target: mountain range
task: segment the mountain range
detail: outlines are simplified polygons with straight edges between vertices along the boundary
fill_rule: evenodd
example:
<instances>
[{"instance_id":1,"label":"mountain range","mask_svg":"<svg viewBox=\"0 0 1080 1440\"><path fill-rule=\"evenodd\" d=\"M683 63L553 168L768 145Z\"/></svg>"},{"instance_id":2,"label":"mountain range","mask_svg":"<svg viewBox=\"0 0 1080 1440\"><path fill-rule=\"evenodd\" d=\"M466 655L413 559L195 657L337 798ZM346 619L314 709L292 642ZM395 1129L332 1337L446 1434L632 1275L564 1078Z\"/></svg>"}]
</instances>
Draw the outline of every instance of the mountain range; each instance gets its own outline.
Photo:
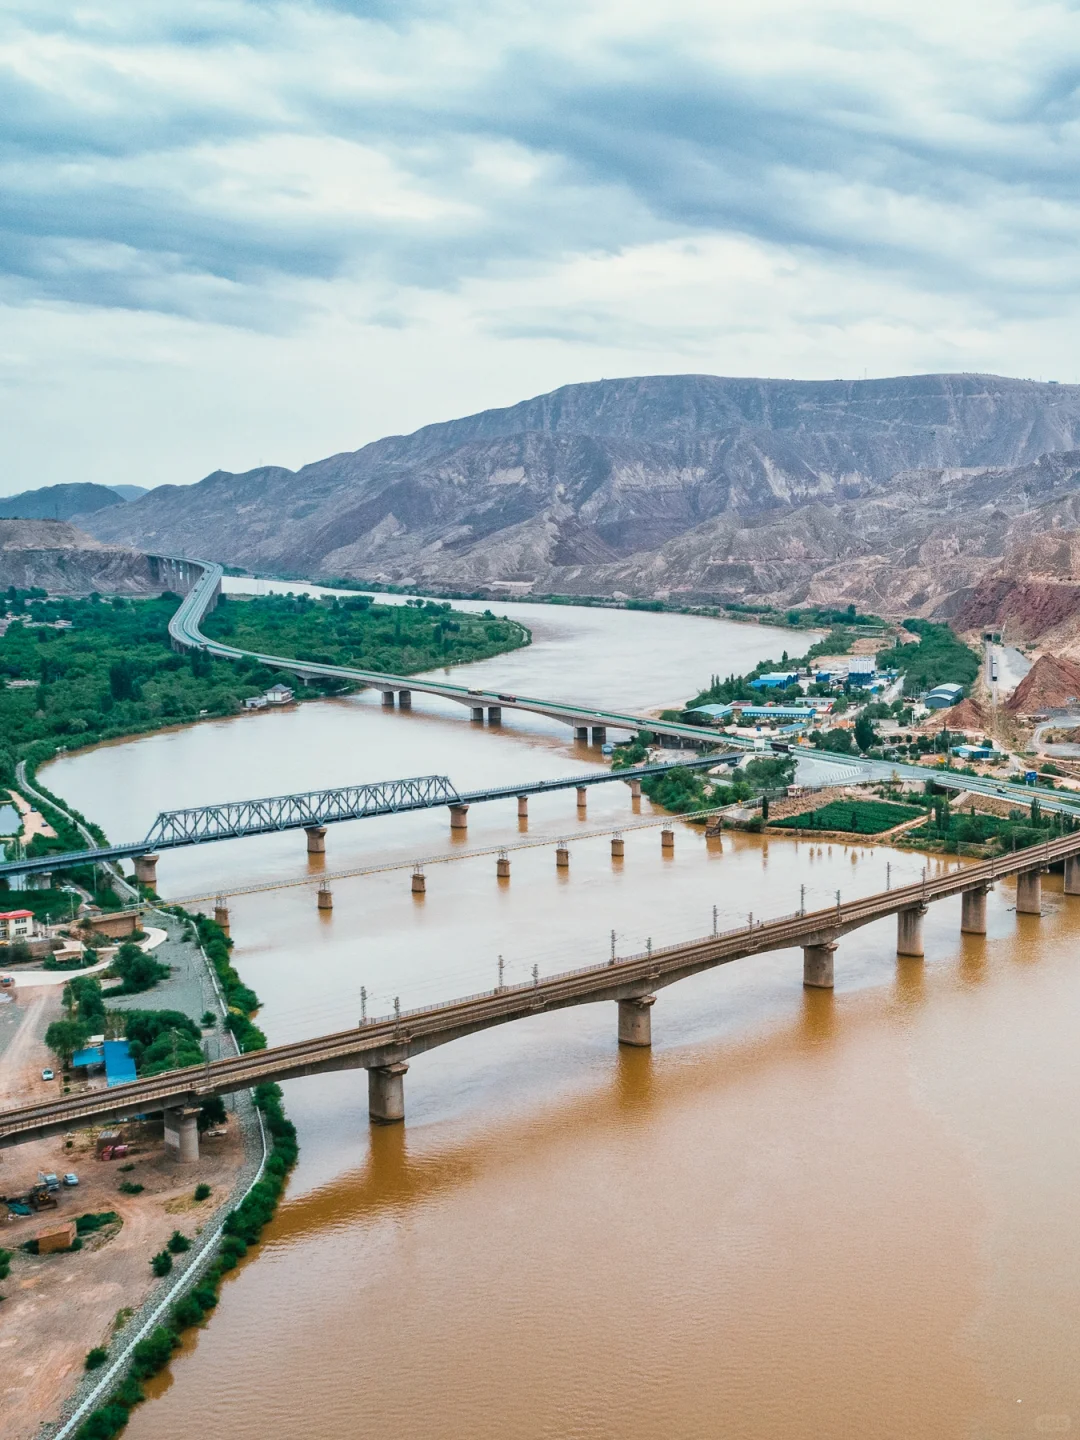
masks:
<instances>
[{"instance_id":1,"label":"mountain range","mask_svg":"<svg viewBox=\"0 0 1080 1440\"><path fill-rule=\"evenodd\" d=\"M1074 574L1072 533L1080 528L1080 387L973 374L944 374L861 381L795 381L688 375L641 377L572 385L512 406L390 437L300 468L263 467L240 474L218 471L192 486L168 486L81 517L79 524L104 541L215 558L265 573L440 587L782 604L843 600L886 614L992 615L991 596L1024 581L1066 586Z\"/></svg>"},{"instance_id":2,"label":"mountain range","mask_svg":"<svg viewBox=\"0 0 1080 1440\"><path fill-rule=\"evenodd\" d=\"M70 482L22 492L15 495L0 498L0 518L43 519L66 521L77 515L89 514L106 507L124 503L147 493L146 487L130 485L107 486L86 482Z\"/></svg>"}]
</instances>

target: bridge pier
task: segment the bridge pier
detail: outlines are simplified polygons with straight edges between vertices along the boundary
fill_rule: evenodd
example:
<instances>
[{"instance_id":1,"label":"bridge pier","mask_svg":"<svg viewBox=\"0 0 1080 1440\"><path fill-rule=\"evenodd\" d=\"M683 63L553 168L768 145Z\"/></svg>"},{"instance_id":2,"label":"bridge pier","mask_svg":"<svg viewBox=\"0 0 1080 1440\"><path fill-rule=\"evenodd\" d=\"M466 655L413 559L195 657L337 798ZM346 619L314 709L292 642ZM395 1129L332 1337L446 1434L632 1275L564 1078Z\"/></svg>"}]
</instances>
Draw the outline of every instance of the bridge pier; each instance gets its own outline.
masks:
<instances>
[{"instance_id":1,"label":"bridge pier","mask_svg":"<svg viewBox=\"0 0 1080 1440\"><path fill-rule=\"evenodd\" d=\"M897 912L897 955L915 958L923 958L924 954L922 924L927 907L921 904L914 907Z\"/></svg>"},{"instance_id":2,"label":"bridge pier","mask_svg":"<svg viewBox=\"0 0 1080 1440\"><path fill-rule=\"evenodd\" d=\"M1064 893L1068 895L1080 895L1080 856L1075 856L1065 859L1064 876Z\"/></svg>"},{"instance_id":3,"label":"bridge pier","mask_svg":"<svg viewBox=\"0 0 1080 1440\"><path fill-rule=\"evenodd\" d=\"M582 813L586 811L587 807L587 787L579 786L576 791L577 807L578 811Z\"/></svg>"},{"instance_id":4,"label":"bridge pier","mask_svg":"<svg viewBox=\"0 0 1080 1440\"><path fill-rule=\"evenodd\" d=\"M803 981L804 987L834 989L834 954L838 946L833 940L825 942L803 947L804 961L804 972Z\"/></svg>"},{"instance_id":5,"label":"bridge pier","mask_svg":"<svg viewBox=\"0 0 1080 1440\"><path fill-rule=\"evenodd\" d=\"M403 710L407 709L411 709L412 701L412 695L411 690L401 690L398 694L398 702L399 708Z\"/></svg>"},{"instance_id":6,"label":"bridge pier","mask_svg":"<svg viewBox=\"0 0 1080 1440\"><path fill-rule=\"evenodd\" d=\"M570 853L568 847L564 845L559 845L556 849L556 868L562 870L568 870L570 863Z\"/></svg>"},{"instance_id":7,"label":"bridge pier","mask_svg":"<svg viewBox=\"0 0 1080 1440\"><path fill-rule=\"evenodd\" d=\"M961 933L985 935L987 930L986 917L986 899L988 890L988 886L980 886L962 892Z\"/></svg>"},{"instance_id":8,"label":"bridge pier","mask_svg":"<svg viewBox=\"0 0 1080 1440\"><path fill-rule=\"evenodd\" d=\"M368 1068L369 1118L371 1122L386 1124L403 1122L405 1115L403 1081L409 1067L405 1061L388 1065Z\"/></svg>"},{"instance_id":9,"label":"bridge pier","mask_svg":"<svg viewBox=\"0 0 1080 1440\"><path fill-rule=\"evenodd\" d=\"M638 800L641 796L641 784L640 779L634 779L629 782L630 793L633 800Z\"/></svg>"},{"instance_id":10,"label":"bridge pier","mask_svg":"<svg viewBox=\"0 0 1080 1440\"><path fill-rule=\"evenodd\" d=\"M199 1107L184 1107L169 1109L164 1112L164 1135L166 1151L172 1159L180 1163L193 1163L199 1160L198 1116L200 1112Z\"/></svg>"},{"instance_id":11,"label":"bridge pier","mask_svg":"<svg viewBox=\"0 0 1080 1440\"><path fill-rule=\"evenodd\" d=\"M501 724L501 707L497 706L488 706L488 721L489 725Z\"/></svg>"},{"instance_id":12,"label":"bridge pier","mask_svg":"<svg viewBox=\"0 0 1080 1440\"><path fill-rule=\"evenodd\" d=\"M145 854L134 857L134 870L136 881L141 884L156 890L156 868L159 858L158 854Z\"/></svg>"},{"instance_id":13,"label":"bridge pier","mask_svg":"<svg viewBox=\"0 0 1080 1440\"><path fill-rule=\"evenodd\" d=\"M612 859L622 860L624 856L625 841L621 835L614 835L611 840L611 853Z\"/></svg>"},{"instance_id":14,"label":"bridge pier","mask_svg":"<svg viewBox=\"0 0 1080 1440\"><path fill-rule=\"evenodd\" d=\"M580 743L588 744L589 734L589 730L587 726L575 726L575 740Z\"/></svg>"},{"instance_id":15,"label":"bridge pier","mask_svg":"<svg viewBox=\"0 0 1080 1440\"><path fill-rule=\"evenodd\" d=\"M471 719L474 723L483 724L484 720L484 708L481 706L473 706L471 709Z\"/></svg>"},{"instance_id":16,"label":"bridge pier","mask_svg":"<svg viewBox=\"0 0 1080 1440\"><path fill-rule=\"evenodd\" d=\"M382 690L382 706L385 708L394 708L394 692L391 690Z\"/></svg>"},{"instance_id":17,"label":"bridge pier","mask_svg":"<svg viewBox=\"0 0 1080 1440\"><path fill-rule=\"evenodd\" d=\"M496 866L496 874L498 880L509 880L510 876L511 864L509 856L504 852L497 857Z\"/></svg>"},{"instance_id":18,"label":"bridge pier","mask_svg":"<svg viewBox=\"0 0 1080 1440\"><path fill-rule=\"evenodd\" d=\"M662 853L673 853L675 846L675 833L673 829L666 827L661 830L661 845Z\"/></svg>"},{"instance_id":19,"label":"bridge pier","mask_svg":"<svg viewBox=\"0 0 1080 1440\"><path fill-rule=\"evenodd\" d=\"M467 818L469 806L465 804L454 804L449 807L450 813L450 825L451 831L467 831Z\"/></svg>"},{"instance_id":20,"label":"bridge pier","mask_svg":"<svg viewBox=\"0 0 1080 1440\"><path fill-rule=\"evenodd\" d=\"M651 1008L655 1003L656 997L652 994L618 1001L618 1044L642 1047L651 1047Z\"/></svg>"},{"instance_id":21,"label":"bridge pier","mask_svg":"<svg viewBox=\"0 0 1080 1440\"><path fill-rule=\"evenodd\" d=\"M333 908L333 901L332 892L328 881L323 881L317 893L317 907L319 911L331 912Z\"/></svg>"},{"instance_id":22,"label":"bridge pier","mask_svg":"<svg viewBox=\"0 0 1080 1440\"><path fill-rule=\"evenodd\" d=\"M222 895L215 898L214 919L215 923L220 927L226 936L230 936L230 923L228 906L226 897Z\"/></svg>"},{"instance_id":23,"label":"bridge pier","mask_svg":"<svg viewBox=\"0 0 1080 1440\"><path fill-rule=\"evenodd\" d=\"M328 827L322 826L305 827L305 832L307 844L306 848L309 855L316 854L324 854L326 850L325 838Z\"/></svg>"},{"instance_id":24,"label":"bridge pier","mask_svg":"<svg viewBox=\"0 0 1080 1440\"><path fill-rule=\"evenodd\" d=\"M411 879L411 893L414 895L424 895L426 892L426 878L422 869L418 866L414 870Z\"/></svg>"},{"instance_id":25,"label":"bridge pier","mask_svg":"<svg viewBox=\"0 0 1080 1440\"><path fill-rule=\"evenodd\" d=\"M602 745L606 743L607 735L605 726L594 726L592 729L592 743L595 745Z\"/></svg>"},{"instance_id":26,"label":"bridge pier","mask_svg":"<svg viewBox=\"0 0 1080 1440\"><path fill-rule=\"evenodd\" d=\"M1041 870L1035 869L1017 874L1016 903L1016 913L1041 915Z\"/></svg>"},{"instance_id":27,"label":"bridge pier","mask_svg":"<svg viewBox=\"0 0 1080 1440\"><path fill-rule=\"evenodd\" d=\"M528 799L527 795L519 795L517 798L517 814L519 820L528 818Z\"/></svg>"}]
</instances>

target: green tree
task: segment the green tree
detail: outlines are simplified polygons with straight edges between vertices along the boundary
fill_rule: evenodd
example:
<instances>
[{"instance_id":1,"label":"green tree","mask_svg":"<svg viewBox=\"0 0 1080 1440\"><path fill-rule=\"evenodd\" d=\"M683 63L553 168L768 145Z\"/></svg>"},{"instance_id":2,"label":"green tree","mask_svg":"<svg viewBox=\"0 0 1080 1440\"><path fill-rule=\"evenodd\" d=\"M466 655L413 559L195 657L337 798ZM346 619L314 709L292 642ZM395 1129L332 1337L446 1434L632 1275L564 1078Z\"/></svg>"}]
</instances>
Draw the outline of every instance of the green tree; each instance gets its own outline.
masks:
<instances>
[{"instance_id":1,"label":"green tree","mask_svg":"<svg viewBox=\"0 0 1080 1440\"><path fill-rule=\"evenodd\" d=\"M45 1043L65 1064L69 1063L73 1054L85 1045L90 1033L88 1026L80 1020L63 1019L52 1022L46 1030Z\"/></svg>"},{"instance_id":2,"label":"green tree","mask_svg":"<svg viewBox=\"0 0 1080 1440\"><path fill-rule=\"evenodd\" d=\"M855 742L859 749L865 753L878 741L871 719L864 713L860 713L855 722L854 729L854 736Z\"/></svg>"}]
</instances>

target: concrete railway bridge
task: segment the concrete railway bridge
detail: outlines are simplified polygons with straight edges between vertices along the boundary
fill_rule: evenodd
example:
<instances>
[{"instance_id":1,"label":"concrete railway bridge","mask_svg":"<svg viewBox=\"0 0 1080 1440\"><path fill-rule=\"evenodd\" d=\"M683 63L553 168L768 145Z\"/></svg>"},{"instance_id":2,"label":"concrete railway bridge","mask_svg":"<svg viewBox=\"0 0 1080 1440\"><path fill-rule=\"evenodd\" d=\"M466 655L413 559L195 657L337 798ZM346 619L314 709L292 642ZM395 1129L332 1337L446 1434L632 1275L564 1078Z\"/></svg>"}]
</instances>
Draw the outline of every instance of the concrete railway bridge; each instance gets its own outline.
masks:
<instances>
[{"instance_id":1,"label":"concrete railway bridge","mask_svg":"<svg viewBox=\"0 0 1080 1440\"><path fill-rule=\"evenodd\" d=\"M713 967L767 952L797 947L803 950L803 985L832 989L836 946L845 934L895 913L898 956L923 956L922 920L930 903L960 894L962 932L986 934L986 893L998 879L1017 876L1017 913L1041 914L1041 876L1051 865L1063 863L1065 895L1080 895L1080 832L991 861L967 865L954 872L824 909L758 922L728 932L558 974L508 986L430 1006L364 1021L355 1028L156 1076L114 1088L0 1111L0 1147L8 1147L82 1126L164 1111L166 1144L181 1162L198 1157L197 1117L203 1101L269 1081L283 1081L336 1070L363 1068L368 1071L369 1116L375 1123L404 1120L404 1079L410 1060L431 1049L488 1028L570 1006L608 1001L617 1004L619 1044L651 1045L651 1010L659 989Z\"/></svg>"}]
</instances>

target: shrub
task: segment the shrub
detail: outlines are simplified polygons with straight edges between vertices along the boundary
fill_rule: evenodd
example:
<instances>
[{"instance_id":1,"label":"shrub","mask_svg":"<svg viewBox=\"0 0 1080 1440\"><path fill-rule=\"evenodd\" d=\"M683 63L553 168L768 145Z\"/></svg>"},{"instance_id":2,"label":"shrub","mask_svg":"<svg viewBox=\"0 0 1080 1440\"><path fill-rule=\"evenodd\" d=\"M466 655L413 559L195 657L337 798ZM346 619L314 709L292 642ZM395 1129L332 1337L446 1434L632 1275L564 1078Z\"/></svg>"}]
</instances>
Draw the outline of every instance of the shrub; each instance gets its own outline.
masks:
<instances>
[{"instance_id":1,"label":"shrub","mask_svg":"<svg viewBox=\"0 0 1080 1440\"><path fill-rule=\"evenodd\" d=\"M200 1020L200 1024L202 1028L207 1029L216 1027L217 1018L212 1010L208 1010L203 1013Z\"/></svg>"},{"instance_id":2,"label":"shrub","mask_svg":"<svg viewBox=\"0 0 1080 1440\"><path fill-rule=\"evenodd\" d=\"M12 1252L5 1249L0 1249L0 1280L8 1278L10 1271L10 1263L12 1256Z\"/></svg>"},{"instance_id":3,"label":"shrub","mask_svg":"<svg viewBox=\"0 0 1080 1440\"><path fill-rule=\"evenodd\" d=\"M195 1188L194 1195L195 1202L202 1202L209 1198L212 1192L211 1187L204 1182L200 1182Z\"/></svg>"},{"instance_id":4,"label":"shrub","mask_svg":"<svg viewBox=\"0 0 1080 1440\"><path fill-rule=\"evenodd\" d=\"M163 1250L152 1257L150 1261L154 1275L158 1277L164 1277L173 1269L173 1259L168 1250Z\"/></svg>"},{"instance_id":5,"label":"shrub","mask_svg":"<svg viewBox=\"0 0 1080 1440\"><path fill-rule=\"evenodd\" d=\"M190 1250L192 1241L177 1230L175 1230L167 1243L167 1247L170 1252L174 1254L180 1254Z\"/></svg>"},{"instance_id":6,"label":"shrub","mask_svg":"<svg viewBox=\"0 0 1080 1440\"><path fill-rule=\"evenodd\" d=\"M145 1187L140 1183L128 1181L122 1181L119 1186L120 1193L131 1195L136 1195L142 1193Z\"/></svg>"},{"instance_id":7,"label":"shrub","mask_svg":"<svg viewBox=\"0 0 1080 1440\"><path fill-rule=\"evenodd\" d=\"M89 1212L77 1217L76 1222L77 1235L87 1234L95 1232L119 1218L116 1212L110 1211L108 1212Z\"/></svg>"},{"instance_id":8,"label":"shrub","mask_svg":"<svg viewBox=\"0 0 1080 1440\"><path fill-rule=\"evenodd\" d=\"M103 1366L108 1358L108 1350L104 1347L94 1347L87 1353L84 1363L84 1367L86 1371L93 1371Z\"/></svg>"}]
</instances>

